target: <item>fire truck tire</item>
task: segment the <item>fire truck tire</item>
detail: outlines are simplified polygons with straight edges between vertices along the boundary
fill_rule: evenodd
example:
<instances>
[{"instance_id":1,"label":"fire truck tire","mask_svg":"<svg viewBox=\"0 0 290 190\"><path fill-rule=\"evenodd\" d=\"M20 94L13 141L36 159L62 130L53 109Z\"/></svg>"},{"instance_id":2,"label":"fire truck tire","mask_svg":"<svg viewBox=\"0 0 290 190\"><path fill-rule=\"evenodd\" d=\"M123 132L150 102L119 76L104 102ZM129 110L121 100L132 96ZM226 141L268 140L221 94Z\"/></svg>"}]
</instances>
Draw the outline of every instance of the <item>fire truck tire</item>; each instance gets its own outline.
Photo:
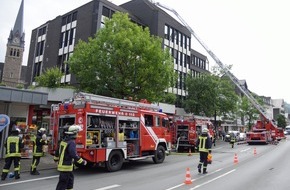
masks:
<instances>
[{"instance_id":1,"label":"fire truck tire","mask_svg":"<svg viewBox=\"0 0 290 190\"><path fill-rule=\"evenodd\" d=\"M119 151L112 151L109 156L108 161L106 163L106 167L109 172L114 172L120 170L123 164L123 159L124 161L122 153Z\"/></svg>"},{"instance_id":2,"label":"fire truck tire","mask_svg":"<svg viewBox=\"0 0 290 190\"><path fill-rule=\"evenodd\" d=\"M157 148L157 151L156 149L155 154L153 158L154 163L157 164L162 163L164 160L166 155L165 150L165 148L161 145L160 144Z\"/></svg>"}]
</instances>

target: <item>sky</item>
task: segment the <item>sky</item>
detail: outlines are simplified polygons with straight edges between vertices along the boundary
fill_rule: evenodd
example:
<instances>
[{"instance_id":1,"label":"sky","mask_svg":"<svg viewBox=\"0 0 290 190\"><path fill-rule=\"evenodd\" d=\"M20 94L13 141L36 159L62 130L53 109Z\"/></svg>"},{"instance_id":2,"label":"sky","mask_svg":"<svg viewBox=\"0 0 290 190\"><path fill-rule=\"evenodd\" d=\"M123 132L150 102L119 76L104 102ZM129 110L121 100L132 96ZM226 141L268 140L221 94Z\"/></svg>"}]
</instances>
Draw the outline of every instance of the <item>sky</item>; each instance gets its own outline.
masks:
<instances>
[{"instance_id":1,"label":"sky","mask_svg":"<svg viewBox=\"0 0 290 190\"><path fill-rule=\"evenodd\" d=\"M273 99L282 99L290 104L289 76L290 72L287 65L290 61L289 51L290 49L290 27L289 23L290 13L290 4L288 0L154 0L177 11L178 13L193 30L203 42L220 60L225 65L232 65L232 72L239 80L246 80L249 90L261 96L271 97ZM23 65L27 65L30 39L32 30L38 27L46 22L66 13L86 3L90 2L90 0L24 0L24 16L25 48ZM13 27L22 0L0 0L0 62L4 62L5 58L6 46L10 31ZM210 67L217 66L215 62L192 35L192 48L208 57ZM130 0L109 0L114 4L119 5Z\"/></svg>"}]
</instances>

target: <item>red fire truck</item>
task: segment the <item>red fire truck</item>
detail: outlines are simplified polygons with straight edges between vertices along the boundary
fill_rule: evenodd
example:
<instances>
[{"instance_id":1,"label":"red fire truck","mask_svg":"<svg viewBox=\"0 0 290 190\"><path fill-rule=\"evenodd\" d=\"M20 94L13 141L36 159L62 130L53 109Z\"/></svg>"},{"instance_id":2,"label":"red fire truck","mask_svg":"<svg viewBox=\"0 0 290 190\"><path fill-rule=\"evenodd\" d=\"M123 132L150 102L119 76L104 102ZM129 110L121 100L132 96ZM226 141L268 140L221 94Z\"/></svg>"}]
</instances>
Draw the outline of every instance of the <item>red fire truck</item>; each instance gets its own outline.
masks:
<instances>
[{"instance_id":1,"label":"red fire truck","mask_svg":"<svg viewBox=\"0 0 290 190\"><path fill-rule=\"evenodd\" d=\"M208 128L210 136L213 137L213 126L209 119L204 117L196 117L198 116L192 117L187 117L189 118L183 117L181 118L177 116L174 122L173 121L172 132L173 130L172 137L172 142L175 146L177 152L191 151L195 151L196 142L199 134L200 134L203 128Z\"/></svg>"},{"instance_id":2,"label":"red fire truck","mask_svg":"<svg viewBox=\"0 0 290 190\"><path fill-rule=\"evenodd\" d=\"M171 145L171 139L168 116L164 113L160 112L159 107L152 104L141 102L137 102L107 97L85 93L79 93L72 99L56 105L52 105L51 112L51 121L50 132L52 135L52 143L50 147L51 155L57 149L59 141L63 138L63 131L65 126L75 124L80 126L81 130L78 134L76 141L78 154L84 159L95 165L106 167L108 171L116 171L121 169L124 161L134 161L148 158L152 158L155 163L162 163L167 153L169 153Z\"/></svg>"},{"instance_id":3,"label":"red fire truck","mask_svg":"<svg viewBox=\"0 0 290 190\"><path fill-rule=\"evenodd\" d=\"M266 118L261 115L261 120L258 120L254 126L253 127L251 131L247 132L247 142L250 146L250 144L259 143L267 144L271 142L275 142L279 141L284 138L285 138L284 134L283 129L276 126L273 121L270 121Z\"/></svg>"}]
</instances>

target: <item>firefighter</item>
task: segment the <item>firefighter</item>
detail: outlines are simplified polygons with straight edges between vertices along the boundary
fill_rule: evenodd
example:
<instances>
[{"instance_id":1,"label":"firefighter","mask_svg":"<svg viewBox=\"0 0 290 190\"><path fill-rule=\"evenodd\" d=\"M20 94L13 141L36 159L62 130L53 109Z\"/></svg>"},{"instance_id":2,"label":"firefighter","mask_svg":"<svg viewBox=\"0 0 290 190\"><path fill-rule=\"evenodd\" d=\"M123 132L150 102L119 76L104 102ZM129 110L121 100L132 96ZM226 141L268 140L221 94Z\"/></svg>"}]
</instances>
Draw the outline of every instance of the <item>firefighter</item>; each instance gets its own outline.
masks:
<instances>
[{"instance_id":1,"label":"firefighter","mask_svg":"<svg viewBox=\"0 0 290 190\"><path fill-rule=\"evenodd\" d=\"M19 129L15 126L13 126L11 133L12 134L8 137L7 138L4 145L6 149L5 156L5 165L4 165L1 177L1 180L5 180L9 171L11 165L13 161L14 163L14 175L15 179L19 179L20 177L20 164L21 152L21 148L23 148L24 147L22 139L19 135L20 129Z\"/></svg>"},{"instance_id":2,"label":"firefighter","mask_svg":"<svg viewBox=\"0 0 290 190\"><path fill-rule=\"evenodd\" d=\"M236 139L235 135L232 131L230 134L230 144L232 148L234 148L234 144Z\"/></svg>"},{"instance_id":3,"label":"firefighter","mask_svg":"<svg viewBox=\"0 0 290 190\"><path fill-rule=\"evenodd\" d=\"M40 128L37 133L36 138L33 139L33 157L30 172L31 175L37 175L41 174L37 171L37 167L40 161L40 159L44 154L43 149L43 145L47 145L46 130L45 128Z\"/></svg>"},{"instance_id":4,"label":"firefighter","mask_svg":"<svg viewBox=\"0 0 290 190\"><path fill-rule=\"evenodd\" d=\"M208 129L207 128L203 128L205 129L202 129L202 133L198 138L196 145L198 150L200 154L200 160L198 166L198 172L201 173L201 169L203 165L203 174L206 174L207 172L207 164L208 166L207 160L208 154L211 153L211 149L212 143L211 139L208 133Z\"/></svg>"},{"instance_id":5,"label":"firefighter","mask_svg":"<svg viewBox=\"0 0 290 190\"><path fill-rule=\"evenodd\" d=\"M56 153L54 160L58 162L57 169L60 172L59 179L56 189L56 190L60 190L73 189L74 180L73 169L74 161L78 163L79 164L85 165L87 164L86 160L84 160L77 155L76 148L75 140L80 129L81 128L77 125L72 125L65 131L65 135L64 139L60 142L59 149Z\"/></svg>"}]
</instances>

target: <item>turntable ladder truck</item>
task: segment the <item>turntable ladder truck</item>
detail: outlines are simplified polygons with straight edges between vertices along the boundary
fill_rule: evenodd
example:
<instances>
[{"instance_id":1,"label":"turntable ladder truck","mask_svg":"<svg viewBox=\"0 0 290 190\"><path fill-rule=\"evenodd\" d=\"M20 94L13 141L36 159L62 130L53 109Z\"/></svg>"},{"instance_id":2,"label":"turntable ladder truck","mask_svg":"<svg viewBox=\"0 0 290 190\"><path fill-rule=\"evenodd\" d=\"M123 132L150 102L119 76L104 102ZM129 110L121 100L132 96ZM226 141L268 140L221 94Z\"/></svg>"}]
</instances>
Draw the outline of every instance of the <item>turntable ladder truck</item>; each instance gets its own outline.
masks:
<instances>
[{"instance_id":1,"label":"turntable ladder truck","mask_svg":"<svg viewBox=\"0 0 290 190\"><path fill-rule=\"evenodd\" d=\"M214 60L218 65L239 89L248 99L252 104L259 112L262 118L260 125L259 122L254 126L251 132L248 132L247 136L247 140L248 144L251 144L255 142L267 143L274 140L278 137L279 130L275 123L270 119L269 120L267 114L264 109L257 101L253 96L244 86L239 83L239 81L230 71L220 60L207 46L194 31L185 21L178 13L178 12L173 9L158 2L156 2L155 5L167 10L173 13L190 32L194 37L207 52Z\"/></svg>"}]
</instances>

